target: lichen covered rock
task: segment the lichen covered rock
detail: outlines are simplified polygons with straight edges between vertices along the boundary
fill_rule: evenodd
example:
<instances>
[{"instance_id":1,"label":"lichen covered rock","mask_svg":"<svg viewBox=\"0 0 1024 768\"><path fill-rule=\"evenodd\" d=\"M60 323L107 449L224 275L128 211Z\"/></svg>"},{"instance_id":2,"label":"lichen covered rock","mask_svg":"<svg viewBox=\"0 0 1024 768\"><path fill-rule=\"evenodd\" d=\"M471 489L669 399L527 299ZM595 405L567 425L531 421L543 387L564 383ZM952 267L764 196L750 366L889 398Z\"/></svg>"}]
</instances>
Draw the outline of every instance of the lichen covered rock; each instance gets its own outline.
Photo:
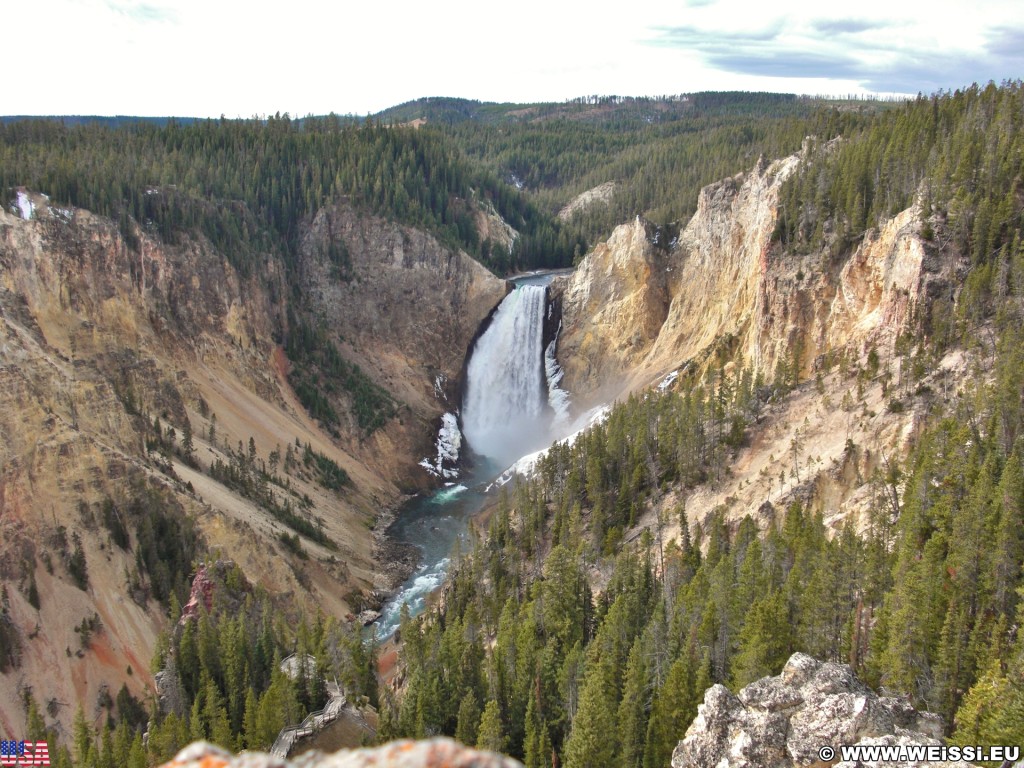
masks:
<instances>
[{"instance_id":1,"label":"lichen covered rock","mask_svg":"<svg viewBox=\"0 0 1024 768\"><path fill-rule=\"evenodd\" d=\"M822 747L838 748L843 745L938 745L943 725L935 715L915 711L906 700L878 695L856 678L847 664L823 663L799 653L792 656L779 676L764 678L745 687L736 696L719 684L709 689L695 719L673 754L672 768L754 768L764 766L785 767L834 765L853 768L853 763L822 762L819 754ZM962 762L950 763L906 762L907 768L930 766L968 766Z\"/></svg>"},{"instance_id":2,"label":"lichen covered rock","mask_svg":"<svg viewBox=\"0 0 1024 768\"><path fill-rule=\"evenodd\" d=\"M305 753L291 760L286 760L263 753L249 752L234 756L220 748L205 742L196 742L186 748L162 768L371 768L495 768L521 768L521 763L512 759L495 753L471 749L445 737L421 741L395 741L380 747L338 751L332 755L314 751Z\"/></svg>"}]
</instances>

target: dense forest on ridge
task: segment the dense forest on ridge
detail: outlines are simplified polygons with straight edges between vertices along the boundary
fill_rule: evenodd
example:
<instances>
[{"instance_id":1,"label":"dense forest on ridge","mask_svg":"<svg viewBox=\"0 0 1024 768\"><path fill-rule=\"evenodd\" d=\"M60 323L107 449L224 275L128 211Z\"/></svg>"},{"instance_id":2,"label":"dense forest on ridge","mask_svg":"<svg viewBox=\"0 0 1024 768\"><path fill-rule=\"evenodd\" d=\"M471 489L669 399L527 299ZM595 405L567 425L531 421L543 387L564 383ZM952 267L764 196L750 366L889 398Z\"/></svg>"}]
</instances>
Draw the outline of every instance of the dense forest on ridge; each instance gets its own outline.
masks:
<instances>
[{"instance_id":1,"label":"dense forest on ridge","mask_svg":"<svg viewBox=\"0 0 1024 768\"><path fill-rule=\"evenodd\" d=\"M129 218L148 227L167 242L175 243L183 233L201 233L244 274L248 274L269 254L282 253L288 262L296 246L301 222L333 199L348 196L365 209L435 233L442 241L489 261L490 243L481 243L473 222L473 203L492 205L520 233L514 253L496 257L495 269L569 263L578 243L525 196L463 158L456 148L431 131L386 127L374 123L358 126L334 116L293 120L286 115L260 120L127 125L115 127L89 123L68 125L52 120L32 120L0 125L0 187L25 186L48 194L55 203L75 205L121 221L127 233Z\"/></svg>"}]
</instances>

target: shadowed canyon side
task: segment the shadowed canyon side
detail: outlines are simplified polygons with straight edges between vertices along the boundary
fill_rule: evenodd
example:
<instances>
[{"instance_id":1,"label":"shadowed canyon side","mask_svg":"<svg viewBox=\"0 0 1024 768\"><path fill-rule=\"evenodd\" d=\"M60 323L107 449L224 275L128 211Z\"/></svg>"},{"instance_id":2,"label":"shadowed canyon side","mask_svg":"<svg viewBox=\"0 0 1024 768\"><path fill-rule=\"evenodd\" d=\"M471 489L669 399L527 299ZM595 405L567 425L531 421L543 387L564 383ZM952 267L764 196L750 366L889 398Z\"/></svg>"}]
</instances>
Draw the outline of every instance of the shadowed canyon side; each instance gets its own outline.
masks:
<instances>
[{"instance_id":1,"label":"shadowed canyon side","mask_svg":"<svg viewBox=\"0 0 1024 768\"><path fill-rule=\"evenodd\" d=\"M349 447L368 461L378 473L407 487L426 488L430 480L417 463L435 436L442 413L458 410L463 362L480 324L505 296L509 286L463 252L444 247L428 233L357 213L350 204L341 203L318 212L301 243L300 282L308 309L339 336L345 355L360 364L400 402L399 417L368 439L349 439Z\"/></svg>"},{"instance_id":2,"label":"shadowed canyon side","mask_svg":"<svg viewBox=\"0 0 1024 768\"><path fill-rule=\"evenodd\" d=\"M37 702L95 702L100 692L122 687L143 700L154 688L147 666L160 629L165 629L168 591L188 576L207 548L235 562L251 583L302 607L344 617L392 586L373 560L373 521L401 496L398 486L425 483L413 459L429 446L447 394L456 394L460 365L476 327L505 293L505 284L463 254L441 247L433 238L342 207L316 216L305 237L300 265L312 302L289 308L285 264L270 255L246 277L202 237L171 246L133 225L126 236L114 222L81 209L49 209L40 195L30 221L0 210L0 514L11 626L17 632L16 668L0 677L0 725L8 735L24 732L20 689L30 684ZM360 428L353 397L343 391L332 404L341 417L328 435L324 423L312 418L292 387L298 363L288 359L278 341L294 322L310 327L319 314L323 331L362 372L394 402L393 415L372 430ZM181 548L164 565L173 583L159 583L147 546L154 531ZM332 279L331 244L347 249L344 280ZM73 709L50 715L69 727Z\"/></svg>"}]
</instances>

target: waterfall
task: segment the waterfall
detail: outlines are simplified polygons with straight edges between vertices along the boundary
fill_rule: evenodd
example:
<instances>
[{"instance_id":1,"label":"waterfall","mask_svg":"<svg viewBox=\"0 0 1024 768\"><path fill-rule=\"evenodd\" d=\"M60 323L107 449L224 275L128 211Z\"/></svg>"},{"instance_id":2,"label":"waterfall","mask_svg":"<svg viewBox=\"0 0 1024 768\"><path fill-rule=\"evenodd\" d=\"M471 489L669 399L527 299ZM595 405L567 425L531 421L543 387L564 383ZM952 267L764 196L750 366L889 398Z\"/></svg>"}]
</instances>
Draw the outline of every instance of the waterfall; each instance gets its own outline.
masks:
<instances>
[{"instance_id":1,"label":"waterfall","mask_svg":"<svg viewBox=\"0 0 1024 768\"><path fill-rule=\"evenodd\" d=\"M504 466L524 455L549 444L552 412L548 404L548 383L544 368L543 331L546 303L546 286L521 285L509 294L499 306L490 324L474 346L467 369L466 389L462 414L463 434L474 451Z\"/></svg>"},{"instance_id":2,"label":"waterfall","mask_svg":"<svg viewBox=\"0 0 1024 768\"><path fill-rule=\"evenodd\" d=\"M489 501L488 491L511 480L511 470L494 483L495 476L519 459L547 447L574 428L569 423L569 394L560 388L562 374L555 357L558 332L544 350L545 323L553 331L545 284L520 284L496 309L490 323L475 343L466 366L460 430L454 413L446 413L436 442L437 458L425 458L421 465L437 477L449 480L445 488L410 502L388 530L389 538L415 545L423 554L423 563L385 607L376 626L378 639L389 637L397 629L404 604L415 615L423 610L427 595L443 582L448 565L447 558L456 540L468 540L469 520ZM454 485L461 446L466 444L486 460L474 464L472 471ZM435 380L435 392L447 408L442 379Z\"/></svg>"}]
</instances>

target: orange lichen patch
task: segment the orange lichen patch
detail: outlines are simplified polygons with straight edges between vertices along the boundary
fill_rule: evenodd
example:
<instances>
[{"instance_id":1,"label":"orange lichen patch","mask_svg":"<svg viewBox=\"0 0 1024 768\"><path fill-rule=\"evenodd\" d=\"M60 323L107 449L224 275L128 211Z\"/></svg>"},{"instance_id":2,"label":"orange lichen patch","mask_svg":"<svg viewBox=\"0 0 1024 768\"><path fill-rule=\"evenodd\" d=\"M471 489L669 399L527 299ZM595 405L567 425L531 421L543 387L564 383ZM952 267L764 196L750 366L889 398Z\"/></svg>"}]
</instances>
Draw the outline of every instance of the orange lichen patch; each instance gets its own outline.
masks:
<instances>
[{"instance_id":1,"label":"orange lichen patch","mask_svg":"<svg viewBox=\"0 0 1024 768\"><path fill-rule=\"evenodd\" d=\"M198 760L190 759L182 761L175 760L167 764L162 768L223 768L229 764L229 760L216 756L204 756Z\"/></svg>"},{"instance_id":2,"label":"orange lichen patch","mask_svg":"<svg viewBox=\"0 0 1024 768\"><path fill-rule=\"evenodd\" d=\"M315 750L304 753L289 761L263 753L249 752L234 758L219 748L201 741L186 748L172 761L161 768L522 768L522 764L508 757L467 747L447 738L435 738L423 741L396 741L377 748L343 749L330 755Z\"/></svg>"},{"instance_id":3,"label":"orange lichen patch","mask_svg":"<svg viewBox=\"0 0 1024 768\"><path fill-rule=\"evenodd\" d=\"M176 760L167 764L162 768L223 768L228 765L228 760L215 756L204 756L197 761L192 759L181 761Z\"/></svg>"},{"instance_id":4,"label":"orange lichen patch","mask_svg":"<svg viewBox=\"0 0 1024 768\"><path fill-rule=\"evenodd\" d=\"M227 752L206 742L196 742L182 750L171 762L166 764L161 768L224 768L232 762L232 756Z\"/></svg>"}]
</instances>

